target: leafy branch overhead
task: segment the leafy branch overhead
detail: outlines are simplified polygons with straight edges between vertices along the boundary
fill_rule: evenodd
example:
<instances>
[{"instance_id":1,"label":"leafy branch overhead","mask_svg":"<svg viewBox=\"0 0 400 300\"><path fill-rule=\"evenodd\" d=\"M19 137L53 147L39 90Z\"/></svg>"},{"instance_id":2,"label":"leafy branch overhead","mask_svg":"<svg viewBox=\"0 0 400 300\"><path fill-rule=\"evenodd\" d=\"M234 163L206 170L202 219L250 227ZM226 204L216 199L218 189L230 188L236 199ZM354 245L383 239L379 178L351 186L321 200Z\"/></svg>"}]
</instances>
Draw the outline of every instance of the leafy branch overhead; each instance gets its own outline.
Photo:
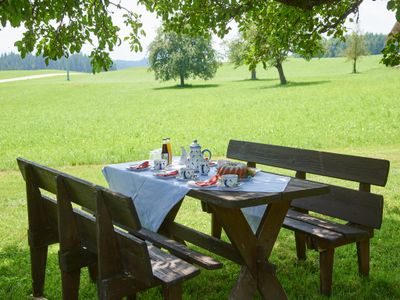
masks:
<instances>
[{"instance_id":1,"label":"leafy branch overhead","mask_svg":"<svg viewBox=\"0 0 400 300\"><path fill-rule=\"evenodd\" d=\"M109 54L121 41L118 35L120 28L114 24L111 17L114 11L120 11L124 13L125 25L130 28L130 35L124 38L128 41L133 51L141 51L140 37L144 35L139 15L109 0L85 0L81 1L47 0L36 1L22 0L16 0L10 1L0 0L0 20L3 27L8 23L13 27L25 26L26 30L21 40L15 44L22 56L34 51L38 54L43 54L46 60L59 58L74 53L78 53L87 42L91 47L92 66L94 72L109 68L112 62ZM276 18L271 22L271 27L280 29L285 23L293 25L302 21L307 28L309 36L324 33L332 37L344 38L344 23L348 15L357 12L362 0L309 0L269 0L261 1L245 0L229 1L177 0L137 0L141 4L145 5L148 10L153 11L162 19L167 30L198 35L206 35L212 32L221 37L225 36L231 29L230 22L235 20L240 28L249 20L257 20L261 22L268 17L267 11L269 6L278 4L279 9L275 12ZM387 65L393 65L400 59L399 48L400 36L393 34L392 38L383 52L384 56L383 62ZM389 0L387 6L388 10L395 11L397 20L400 21L400 0ZM296 32L289 30L288 34L296 35Z\"/></svg>"},{"instance_id":2,"label":"leafy branch overhead","mask_svg":"<svg viewBox=\"0 0 400 300\"><path fill-rule=\"evenodd\" d=\"M131 33L125 39L129 41L132 50L138 51L142 50L139 40L140 36L144 34L140 20L140 15L130 11L113 2L92 0L88 1L70 1L52 0L34 1L22 0L8 1L0 0L0 19L3 27L9 22L12 27L24 26L26 29L21 40L17 41L15 44L23 58L29 53L35 51L37 55L43 54L47 64L50 60L55 60L73 53L79 53L84 44L89 44L92 48L91 53L93 72L110 69L112 62L109 54L121 41L118 34L120 28L114 25L112 18L113 10L121 10L125 12L124 16L125 24L130 27Z\"/></svg>"}]
</instances>

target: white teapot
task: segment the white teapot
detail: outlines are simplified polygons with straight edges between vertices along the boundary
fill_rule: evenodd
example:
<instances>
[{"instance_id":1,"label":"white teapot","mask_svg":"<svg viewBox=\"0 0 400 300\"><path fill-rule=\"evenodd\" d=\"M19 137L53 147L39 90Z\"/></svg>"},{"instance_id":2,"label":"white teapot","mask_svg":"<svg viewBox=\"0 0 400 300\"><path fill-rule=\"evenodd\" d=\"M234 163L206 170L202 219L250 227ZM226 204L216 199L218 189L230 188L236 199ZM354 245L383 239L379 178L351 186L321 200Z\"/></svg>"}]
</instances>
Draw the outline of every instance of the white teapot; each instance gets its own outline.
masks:
<instances>
[{"instance_id":1,"label":"white teapot","mask_svg":"<svg viewBox=\"0 0 400 300\"><path fill-rule=\"evenodd\" d=\"M198 144L197 140L194 140L190 147L189 157L188 157L186 165L187 167L192 169L196 172L200 172L201 166L206 161L204 157L204 153L208 153L209 154L209 158L207 159L211 159L212 154L210 150L207 149L201 150L201 146Z\"/></svg>"}]
</instances>

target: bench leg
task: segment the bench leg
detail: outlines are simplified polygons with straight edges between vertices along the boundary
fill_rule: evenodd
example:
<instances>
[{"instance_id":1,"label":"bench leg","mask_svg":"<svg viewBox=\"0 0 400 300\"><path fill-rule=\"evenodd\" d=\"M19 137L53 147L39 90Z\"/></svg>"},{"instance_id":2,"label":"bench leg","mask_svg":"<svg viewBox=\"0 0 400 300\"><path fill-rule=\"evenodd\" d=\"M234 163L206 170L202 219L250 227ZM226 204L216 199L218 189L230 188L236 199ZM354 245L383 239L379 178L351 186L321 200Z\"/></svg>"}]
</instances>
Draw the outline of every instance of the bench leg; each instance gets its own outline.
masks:
<instances>
[{"instance_id":1,"label":"bench leg","mask_svg":"<svg viewBox=\"0 0 400 300\"><path fill-rule=\"evenodd\" d=\"M77 300L79 295L80 272L80 269L76 269L78 270L67 272L63 271L61 272L62 286L62 292L63 300Z\"/></svg>"},{"instance_id":2,"label":"bench leg","mask_svg":"<svg viewBox=\"0 0 400 300\"><path fill-rule=\"evenodd\" d=\"M88 266L89 276L92 282L97 282L97 277L98 273L97 264L92 264Z\"/></svg>"},{"instance_id":3,"label":"bench leg","mask_svg":"<svg viewBox=\"0 0 400 300\"><path fill-rule=\"evenodd\" d=\"M306 258L306 242L307 236L303 233L299 232L295 232L295 236L296 248L297 258L300 260L305 260Z\"/></svg>"},{"instance_id":4,"label":"bench leg","mask_svg":"<svg viewBox=\"0 0 400 300\"><path fill-rule=\"evenodd\" d=\"M357 242L356 241L357 249L358 261L359 275L362 276L368 276L369 274L369 270L370 250L370 243L369 239L368 239Z\"/></svg>"},{"instance_id":5,"label":"bench leg","mask_svg":"<svg viewBox=\"0 0 400 300\"><path fill-rule=\"evenodd\" d=\"M216 217L214 213L211 213L211 235L216 238L221 239L222 227Z\"/></svg>"},{"instance_id":6,"label":"bench leg","mask_svg":"<svg viewBox=\"0 0 400 300\"><path fill-rule=\"evenodd\" d=\"M33 297L42 297L44 288L46 263L47 261L48 246L41 247L30 247L31 264L32 286L33 291L32 292Z\"/></svg>"},{"instance_id":7,"label":"bench leg","mask_svg":"<svg viewBox=\"0 0 400 300\"><path fill-rule=\"evenodd\" d=\"M320 251L319 256L320 256L319 260L320 264L320 293L328 296L331 294L332 280L333 267L334 253L334 248L329 248L331 249L327 249Z\"/></svg>"},{"instance_id":8,"label":"bench leg","mask_svg":"<svg viewBox=\"0 0 400 300\"><path fill-rule=\"evenodd\" d=\"M163 286L163 295L165 300L181 300L182 298L182 286L179 282L178 284L176 284L168 286Z\"/></svg>"}]
</instances>

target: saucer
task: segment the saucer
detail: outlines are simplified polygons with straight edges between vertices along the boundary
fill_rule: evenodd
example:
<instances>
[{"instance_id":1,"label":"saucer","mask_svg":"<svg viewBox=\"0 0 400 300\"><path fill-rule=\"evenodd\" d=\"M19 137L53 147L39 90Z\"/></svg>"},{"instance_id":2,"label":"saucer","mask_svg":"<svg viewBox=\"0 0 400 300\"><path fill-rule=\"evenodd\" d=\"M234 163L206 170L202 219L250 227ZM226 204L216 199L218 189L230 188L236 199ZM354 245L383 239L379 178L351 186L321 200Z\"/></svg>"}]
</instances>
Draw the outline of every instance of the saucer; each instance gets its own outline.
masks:
<instances>
[{"instance_id":1,"label":"saucer","mask_svg":"<svg viewBox=\"0 0 400 300\"><path fill-rule=\"evenodd\" d=\"M219 183L216 185L219 189L228 191L231 190L235 190L239 189L242 185L243 184L239 182L239 184L235 186L231 187L227 187L224 185L220 183Z\"/></svg>"},{"instance_id":2,"label":"saucer","mask_svg":"<svg viewBox=\"0 0 400 300\"><path fill-rule=\"evenodd\" d=\"M176 180L181 181L187 181L192 180L192 178L188 178L188 179L181 177L178 175L177 177L176 175Z\"/></svg>"}]
</instances>

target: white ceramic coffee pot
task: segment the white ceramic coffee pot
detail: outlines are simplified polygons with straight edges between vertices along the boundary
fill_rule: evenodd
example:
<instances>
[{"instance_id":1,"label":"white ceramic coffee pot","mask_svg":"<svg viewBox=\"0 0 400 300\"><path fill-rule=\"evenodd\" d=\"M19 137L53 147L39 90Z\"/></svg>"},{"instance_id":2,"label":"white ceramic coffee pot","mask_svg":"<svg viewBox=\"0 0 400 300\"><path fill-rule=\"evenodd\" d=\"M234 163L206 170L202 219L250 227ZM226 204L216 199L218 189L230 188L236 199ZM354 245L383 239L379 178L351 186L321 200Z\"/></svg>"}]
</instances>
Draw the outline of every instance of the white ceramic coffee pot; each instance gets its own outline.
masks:
<instances>
[{"instance_id":1,"label":"white ceramic coffee pot","mask_svg":"<svg viewBox=\"0 0 400 300\"><path fill-rule=\"evenodd\" d=\"M201 150L201 146L198 144L197 140L193 140L192 144L190 146L189 156L188 158L187 167L188 167L195 170L195 172L199 172L201 167L200 168L201 164L205 161L204 153L208 153L209 156L208 159L211 159L212 154L210 150L207 149Z\"/></svg>"}]
</instances>

